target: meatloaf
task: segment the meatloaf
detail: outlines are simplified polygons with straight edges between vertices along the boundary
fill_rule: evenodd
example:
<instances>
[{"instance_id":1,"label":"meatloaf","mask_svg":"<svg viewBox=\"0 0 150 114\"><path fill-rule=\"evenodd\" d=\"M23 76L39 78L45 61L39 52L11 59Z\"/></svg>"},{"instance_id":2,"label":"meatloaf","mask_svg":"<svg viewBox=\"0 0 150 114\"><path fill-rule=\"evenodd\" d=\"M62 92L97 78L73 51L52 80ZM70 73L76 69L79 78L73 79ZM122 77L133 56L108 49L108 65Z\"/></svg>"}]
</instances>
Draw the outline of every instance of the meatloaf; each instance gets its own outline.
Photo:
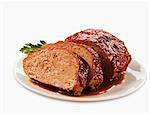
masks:
<instances>
[{"instance_id":1,"label":"meatloaf","mask_svg":"<svg viewBox=\"0 0 150 114\"><path fill-rule=\"evenodd\" d=\"M65 49L50 49L46 47L44 47L34 52L29 54L23 61L23 67L25 72L29 77L30 78L38 81L58 88L72 93L72 95L81 95L81 94L83 90L86 86L89 69L89 67L87 63L79 56L70 51L69 51Z\"/></svg>"},{"instance_id":2,"label":"meatloaf","mask_svg":"<svg viewBox=\"0 0 150 114\"><path fill-rule=\"evenodd\" d=\"M101 58L102 62L102 67L104 75L104 81L111 81L114 79L112 78L116 78L122 74L127 68L127 67L131 60L131 56L128 51L124 44L124 42L120 40L115 36L103 30L97 29L88 29L74 34L68 37L65 41L78 43L83 44L85 44L91 47L98 53Z\"/></svg>"},{"instance_id":3,"label":"meatloaf","mask_svg":"<svg viewBox=\"0 0 150 114\"><path fill-rule=\"evenodd\" d=\"M59 42L52 44L50 44L47 46L49 49L62 48L66 49L73 52L83 58L88 64L90 66L90 70L88 80L87 88L91 90L91 91L95 91L100 85L103 81L103 75L101 66L101 62L99 56L92 48L88 46L83 44L79 44L70 42L66 42L60 41Z\"/></svg>"}]
</instances>

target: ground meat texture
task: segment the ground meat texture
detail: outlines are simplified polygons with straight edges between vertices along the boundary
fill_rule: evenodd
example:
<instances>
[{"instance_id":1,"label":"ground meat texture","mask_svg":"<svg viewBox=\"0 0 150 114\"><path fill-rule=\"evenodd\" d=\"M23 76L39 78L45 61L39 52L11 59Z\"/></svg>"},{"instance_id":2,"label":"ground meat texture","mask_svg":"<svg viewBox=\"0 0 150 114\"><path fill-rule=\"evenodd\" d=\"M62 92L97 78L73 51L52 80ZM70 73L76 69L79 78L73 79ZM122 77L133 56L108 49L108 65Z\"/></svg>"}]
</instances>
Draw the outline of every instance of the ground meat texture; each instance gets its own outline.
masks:
<instances>
[{"instance_id":1,"label":"ground meat texture","mask_svg":"<svg viewBox=\"0 0 150 114\"><path fill-rule=\"evenodd\" d=\"M83 59L72 52L69 51L65 49L50 49L46 47L44 47L28 55L23 61L23 67L25 72L29 77L30 78L38 81L42 83L46 84L59 88L60 90L64 90L68 92L72 92L72 94L76 96L81 95L82 92L85 87L86 87L87 79L89 71L89 67L88 65Z\"/></svg>"},{"instance_id":2,"label":"ground meat texture","mask_svg":"<svg viewBox=\"0 0 150 114\"><path fill-rule=\"evenodd\" d=\"M110 81L114 78L118 76L126 70L128 65L129 64L131 60L131 56L128 51L124 44L124 42L118 39L118 38L111 34L103 30L97 29L89 29L82 31L74 34L74 35L69 36L65 41L78 43L85 44L91 47L98 53L101 58L102 62L102 67L104 75L104 81Z\"/></svg>"},{"instance_id":3,"label":"ground meat texture","mask_svg":"<svg viewBox=\"0 0 150 114\"><path fill-rule=\"evenodd\" d=\"M81 57L89 64L90 68L90 70L88 80L87 87L90 91L94 91L100 86L103 81L103 73L102 71L100 58L98 54L90 47L86 45L82 44L73 43L71 42L66 42L60 41L58 42L53 44L49 44L47 47L51 48L49 49L63 48L73 52Z\"/></svg>"}]
</instances>

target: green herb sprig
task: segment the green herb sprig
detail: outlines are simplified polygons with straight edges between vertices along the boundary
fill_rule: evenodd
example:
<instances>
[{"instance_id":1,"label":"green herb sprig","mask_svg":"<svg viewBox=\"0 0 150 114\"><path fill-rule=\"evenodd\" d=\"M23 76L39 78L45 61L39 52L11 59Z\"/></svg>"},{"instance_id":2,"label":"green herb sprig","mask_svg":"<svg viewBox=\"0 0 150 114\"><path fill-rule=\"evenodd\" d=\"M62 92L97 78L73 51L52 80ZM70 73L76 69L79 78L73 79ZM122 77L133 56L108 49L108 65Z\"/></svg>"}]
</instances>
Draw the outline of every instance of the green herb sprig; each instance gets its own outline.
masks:
<instances>
[{"instance_id":1,"label":"green herb sprig","mask_svg":"<svg viewBox=\"0 0 150 114\"><path fill-rule=\"evenodd\" d=\"M31 43L24 44L26 45L24 46L19 50L23 53L26 54L27 54L31 53L40 48L48 44L44 41L42 40L41 39L40 43L39 43L35 45Z\"/></svg>"}]
</instances>

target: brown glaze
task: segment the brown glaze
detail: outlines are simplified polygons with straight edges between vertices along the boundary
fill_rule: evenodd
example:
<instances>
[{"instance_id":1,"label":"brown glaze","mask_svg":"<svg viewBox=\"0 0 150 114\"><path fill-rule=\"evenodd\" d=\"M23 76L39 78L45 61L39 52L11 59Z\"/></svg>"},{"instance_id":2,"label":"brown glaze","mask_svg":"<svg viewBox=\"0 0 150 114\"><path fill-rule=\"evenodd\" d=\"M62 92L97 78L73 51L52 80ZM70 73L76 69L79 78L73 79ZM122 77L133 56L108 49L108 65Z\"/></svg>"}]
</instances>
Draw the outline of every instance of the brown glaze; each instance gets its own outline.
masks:
<instances>
[{"instance_id":1,"label":"brown glaze","mask_svg":"<svg viewBox=\"0 0 150 114\"><path fill-rule=\"evenodd\" d=\"M72 35L65 39L65 41L79 43L87 45L91 47L98 53L101 58L102 62L102 67L104 75L104 80L105 82L105 78L111 78L112 76L114 77L119 75L123 72L126 71L127 67L131 60L131 56L128 51L123 41L122 41L115 36L103 30L99 29L86 29L86 30L78 32Z\"/></svg>"},{"instance_id":2,"label":"brown glaze","mask_svg":"<svg viewBox=\"0 0 150 114\"><path fill-rule=\"evenodd\" d=\"M85 60L81 57L77 55L77 56L79 59L80 66L78 75L79 79L79 80L81 87L85 88L87 84L87 79L89 75L89 66Z\"/></svg>"},{"instance_id":3,"label":"brown glaze","mask_svg":"<svg viewBox=\"0 0 150 114\"><path fill-rule=\"evenodd\" d=\"M121 84L123 81L125 76L123 73L122 75L115 79L108 81L103 82L97 91L92 92L85 89L81 95L80 97L88 96L95 95L99 95L103 93L107 92L107 90L114 86ZM73 92L69 92L62 90L61 90L58 88L45 84L42 83L33 79L30 79L31 82L36 85L40 87L49 91L50 91L62 94L64 95L73 96L72 93ZM79 96L75 96L73 97L77 97Z\"/></svg>"}]
</instances>

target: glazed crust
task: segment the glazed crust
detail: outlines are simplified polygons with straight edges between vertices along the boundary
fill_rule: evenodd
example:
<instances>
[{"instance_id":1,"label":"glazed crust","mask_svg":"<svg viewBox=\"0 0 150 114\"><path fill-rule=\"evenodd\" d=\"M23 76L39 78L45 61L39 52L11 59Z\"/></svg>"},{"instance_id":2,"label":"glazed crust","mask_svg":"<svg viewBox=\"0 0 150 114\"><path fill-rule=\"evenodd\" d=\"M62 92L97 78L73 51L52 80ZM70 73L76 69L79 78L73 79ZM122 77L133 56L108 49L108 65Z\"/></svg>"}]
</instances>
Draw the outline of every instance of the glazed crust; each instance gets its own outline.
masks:
<instances>
[{"instance_id":1,"label":"glazed crust","mask_svg":"<svg viewBox=\"0 0 150 114\"><path fill-rule=\"evenodd\" d=\"M69 36L65 41L80 43L85 44L92 47L99 55L100 56L102 60L102 64L104 76L104 78L108 80L109 79L113 78L117 76L119 76L120 73L124 72L127 68L127 67L131 60L131 56L128 51L124 44L124 42L118 39L118 38L111 34L103 30L95 29L89 29L82 31L74 34L74 35Z\"/></svg>"}]
</instances>

